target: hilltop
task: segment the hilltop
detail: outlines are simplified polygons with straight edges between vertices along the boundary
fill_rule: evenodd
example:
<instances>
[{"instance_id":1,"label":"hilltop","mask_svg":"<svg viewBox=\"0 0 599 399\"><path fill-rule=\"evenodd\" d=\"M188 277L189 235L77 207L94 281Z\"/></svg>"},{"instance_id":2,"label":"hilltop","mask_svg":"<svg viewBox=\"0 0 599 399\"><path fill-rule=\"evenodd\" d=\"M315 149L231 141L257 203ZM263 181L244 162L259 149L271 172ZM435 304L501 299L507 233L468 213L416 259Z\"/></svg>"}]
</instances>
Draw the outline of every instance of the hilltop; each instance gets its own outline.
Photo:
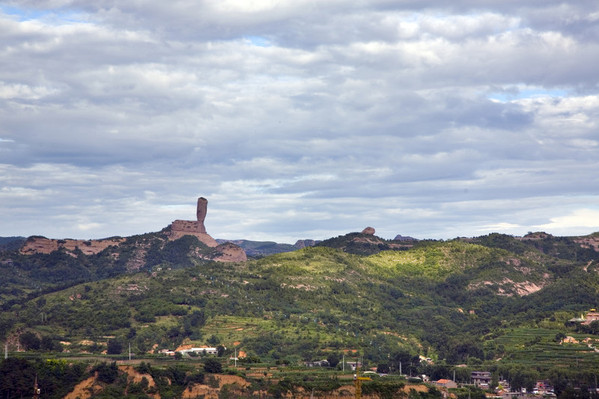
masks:
<instances>
[{"instance_id":1,"label":"hilltop","mask_svg":"<svg viewBox=\"0 0 599 399\"><path fill-rule=\"evenodd\" d=\"M208 201L201 196L197 201L196 220L176 220L158 233L144 235L145 239L151 237L151 243L136 236L127 239L120 237L114 237L97 240L51 239L41 236L32 236L27 238L19 250L21 254L27 255L42 254L49 254L59 250L63 251L75 257L80 253L87 255L95 255L110 248L116 249L122 245L126 247L135 247L134 259L126 265L127 270L138 269L144 262L148 248L152 245L159 245L162 250L169 242L177 240L183 237L193 237L207 248L213 248L213 250L197 249L194 254L197 258L226 262L246 261L246 253L239 247L231 243L219 243L207 233L204 223L207 212ZM111 257L115 259L120 258L120 251L112 251Z\"/></svg>"}]
</instances>

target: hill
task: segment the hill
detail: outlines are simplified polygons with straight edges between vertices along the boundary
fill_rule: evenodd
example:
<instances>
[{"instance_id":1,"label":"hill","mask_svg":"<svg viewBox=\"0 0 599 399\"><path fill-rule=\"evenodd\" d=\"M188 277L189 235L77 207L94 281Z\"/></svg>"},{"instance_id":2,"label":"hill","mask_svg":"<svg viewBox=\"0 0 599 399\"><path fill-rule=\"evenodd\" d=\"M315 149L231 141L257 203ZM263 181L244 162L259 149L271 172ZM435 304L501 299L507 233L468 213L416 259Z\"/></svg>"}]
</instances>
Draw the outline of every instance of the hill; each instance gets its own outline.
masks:
<instances>
[{"instance_id":1,"label":"hill","mask_svg":"<svg viewBox=\"0 0 599 399\"><path fill-rule=\"evenodd\" d=\"M333 238L327 239L315 244L317 246L336 248L348 253L359 255L369 255L388 250L404 250L412 248L414 244L418 240L386 240L376 236L372 233L359 232L355 232Z\"/></svg>"},{"instance_id":2,"label":"hill","mask_svg":"<svg viewBox=\"0 0 599 399\"><path fill-rule=\"evenodd\" d=\"M96 254L62 248L52 252L27 255L14 250L1 252L3 310L0 320L0 338L15 344L25 336L45 349L101 353L112 340L131 344L135 353L148 355L183 345L220 345L245 351L255 361L300 365L307 361L360 352L366 362L374 366L386 364L394 372L403 362L405 372L425 372L447 377L455 364L492 368L510 376L534 368L535 375L550 376L556 368L584 364L583 372L599 371L599 362L593 349L599 340L599 326L569 321L597 305L599 288L599 234L581 237L556 237L538 232L521 238L498 234L445 241L415 241L396 243L365 233L352 233L322 242L315 246L241 262L218 262L201 255L213 250L191 235L168 241L163 232L125 238L118 246L109 246ZM572 336L580 343L561 345L562 337ZM420 363L419 356L431 359L436 365Z\"/></svg>"},{"instance_id":3,"label":"hill","mask_svg":"<svg viewBox=\"0 0 599 399\"><path fill-rule=\"evenodd\" d=\"M175 240L169 238L170 228L166 228L159 232L127 237L115 237L99 240L48 239L44 237L34 236L27 238L19 248L0 252L0 272L3 276L3 282L0 286L0 305L3 309L25 298L34 298L44 293L53 291L80 283L94 281L129 273L152 270L154 267L179 268L191 266L196 261L214 261L225 262L245 260L246 256L243 250L233 244L227 243L209 247L193 235L187 235Z\"/></svg>"}]
</instances>

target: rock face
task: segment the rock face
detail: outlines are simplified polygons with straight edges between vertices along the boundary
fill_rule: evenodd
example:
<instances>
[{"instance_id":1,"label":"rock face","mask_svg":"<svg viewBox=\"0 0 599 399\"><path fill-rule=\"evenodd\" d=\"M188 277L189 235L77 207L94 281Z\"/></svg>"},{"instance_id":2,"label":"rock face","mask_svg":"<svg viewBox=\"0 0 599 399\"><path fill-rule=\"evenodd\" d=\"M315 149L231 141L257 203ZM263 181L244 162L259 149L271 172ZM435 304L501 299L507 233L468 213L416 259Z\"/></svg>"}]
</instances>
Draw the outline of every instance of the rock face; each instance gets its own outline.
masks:
<instances>
[{"instance_id":1,"label":"rock face","mask_svg":"<svg viewBox=\"0 0 599 399\"><path fill-rule=\"evenodd\" d=\"M297 240L295 244L294 245L295 248L301 249L307 247L315 246L319 241L318 241L311 239L303 239L301 240Z\"/></svg>"},{"instance_id":2,"label":"rock face","mask_svg":"<svg viewBox=\"0 0 599 399\"><path fill-rule=\"evenodd\" d=\"M371 227L367 227L360 233L364 234L373 235L375 234L375 229Z\"/></svg>"},{"instance_id":3,"label":"rock face","mask_svg":"<svg viewBox=\"0 0 599 399\"><path fill-rule=\"evenodd\" d=\"M587 248L591 248L598 252L599 252L599 235L595 234L587 236L584 236L574 240L576 242L582 246L580 247Z\"/></svg>"},{"instance_id":4,"label":"rock face","mask_svg":"<svg viewBox=\"0 0 599 399\"><path fill-rule=\"evenodd\" d=\"M48 254L59 249L63 248L67 251L72 253L77 249L81 250L86 255L90 255L98 253L110 246L117 246L125 240L124 238L112 238L97 240L54 239L50 239L38 236L31 236L26 241L20 250L20 253L27 255L38 253Z\"/></svg>"},{"instance_id":5,"label":"rock face","mask_svg":"<svg viewBox=\"0 0 599 399\"><path fill-rule=\"evenodd\" d=\"M180 238L186 235L191 235L196 236L199 240L205 244L210 247L216 247L218 244L210 235L206 233L203 225L204 224L196 221L176 220L171 223L167 229L167 234L170 240L175 240ZM201 231L204 229L204 232Z\"/></svg>"},{"instance_id":6,"label":"rock face","mask_svg":"<svg viewBox=\"0 0 599 399\"><path fill-rule=\"evenodd\" d=\"M244 250L240 247L232 243L224 243L217 246L214 251L210 258L211 259L216 261L225 262L243 262L247 260L247 256Z\"/></svg>"},{"instance_id":7,"label":"rock face","mask_svg":"<svg viewBox=\"0 0 599 399\"><path fill-rule=\"evenodd\" d=\"M203 197L199 197L197 203L197 209L196 211L197 221L177 220L173 221L172 224L167 227L167 233L170 240L175 240L184 236L185 235L192 235L197 237L203 243L210 247L215 247L219 245L206 231L204 221L207 214L207 199Z\"/></svg>"}]
</instances>

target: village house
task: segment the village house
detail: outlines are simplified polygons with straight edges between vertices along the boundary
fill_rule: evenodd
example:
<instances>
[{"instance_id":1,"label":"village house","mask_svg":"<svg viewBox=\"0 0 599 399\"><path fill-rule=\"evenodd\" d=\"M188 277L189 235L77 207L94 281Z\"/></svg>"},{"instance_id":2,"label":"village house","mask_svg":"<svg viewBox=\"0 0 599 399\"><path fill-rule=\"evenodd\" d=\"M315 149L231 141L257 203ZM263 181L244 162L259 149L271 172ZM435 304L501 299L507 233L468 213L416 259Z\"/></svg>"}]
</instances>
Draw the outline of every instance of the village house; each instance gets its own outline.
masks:
<instances>
[{"instance_id":1,"label":"village house","mask_svg":"<svg viewBox=\"0 0 599 399\"><path fill-rule=\"evenodd\" d=\"M330 365L328 361L326 360L319 360L321 361L317 361L305 362L305 366L308 367L329 367Z\"/></svg>"},{"instance_id":2,"label":"village house","mask_svg":"<svg viewBox=\"0 0 599 399\"><path fill-rule=\"evenodd\" d=\"M594 321L599 321L599 312L598 312L594 309L592 309L586 314L585 321L581 323L585 325L589 325Z\"/></svg>"},{"instance_id":3,"label":"village house","mask_svg":"<svg viewBox=\"0 0 599 399\"><path fill-rule=\"evenodd\" d=\"M440 388L444 388L449 389L456 388L458 387L457 383L451 380L447 379L439 379L439 380L435 382L436 386Z\"/></svg>"},{"instance_id":4,"label":"village house","mask_svg":"<svg viewBox=\"0 0 599 399\"><path fill-rule=\"evenodd\" d=\"M546 380L538 380L535 385L534 391L532 392L537 393L545 394L549 393L553 393L553 388L550 382Z\"/></svg>"},{"instance_id":5,"label":"village house","mask_svg":"<svg viewBox=\"0 0 599 399\"><path fill-rule=\"evenodd\" d=\"M472 382L475 386L479 386L482 388L486 388L488 387L491 380L491 373L486 371L473 371L471 374L471 378Z\"/></svg>"},{"instance_id":6,"label":"village house","mask_svg":"<svg viewBox=\"0 0 599 399\"><path fill-rule=\"evenodd\" d=\"M173 356L175 355L175 351L167 349L162 349L157 353L168 356Z\"/></svg>"},{"instance_id":7,"label":"village house","mask_svg":"<svg viewBox=\"0 0 599 399\"><path fill-rule=\"evenodd\" d=\"M191 347L191 348L180 350L176 350L184 355L192 353L199 355L218 355L218 349L213 347Z\"/></svg>"},{"instance_id":8,"label":"village house","mask_svg":"<svg viewBox=\"0 0 599 399\"><path fill-rule=\"evenodd\" d=\"M160 350L159 353L168 356L174 356L177 352L183 355L188 355L188 356L192 353L199 356L204 355L213 355L218 356L218 349L213 347L193 347L190 345L183 345L174 350L164 349Z\"/></svg>"}]
</instances>

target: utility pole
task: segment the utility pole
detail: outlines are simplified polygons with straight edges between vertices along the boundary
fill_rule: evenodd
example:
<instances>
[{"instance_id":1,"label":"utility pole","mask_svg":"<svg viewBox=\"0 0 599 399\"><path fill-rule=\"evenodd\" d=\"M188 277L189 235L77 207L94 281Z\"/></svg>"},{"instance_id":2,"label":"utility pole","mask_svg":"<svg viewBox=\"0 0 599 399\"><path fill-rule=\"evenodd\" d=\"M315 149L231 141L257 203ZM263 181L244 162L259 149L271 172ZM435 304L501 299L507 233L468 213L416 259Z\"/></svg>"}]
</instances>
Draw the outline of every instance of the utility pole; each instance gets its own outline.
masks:
<instances>
[{"instance_id":1,"label":"utility pole","mask_svg":"<svg viewBox=\"0 0 599 399\"><path fill-rule=\"evenodd\" d=\"M129 363L131 360L131 345L129 341L128 349L128 353Z\"/></svg>"}]
</instances>

